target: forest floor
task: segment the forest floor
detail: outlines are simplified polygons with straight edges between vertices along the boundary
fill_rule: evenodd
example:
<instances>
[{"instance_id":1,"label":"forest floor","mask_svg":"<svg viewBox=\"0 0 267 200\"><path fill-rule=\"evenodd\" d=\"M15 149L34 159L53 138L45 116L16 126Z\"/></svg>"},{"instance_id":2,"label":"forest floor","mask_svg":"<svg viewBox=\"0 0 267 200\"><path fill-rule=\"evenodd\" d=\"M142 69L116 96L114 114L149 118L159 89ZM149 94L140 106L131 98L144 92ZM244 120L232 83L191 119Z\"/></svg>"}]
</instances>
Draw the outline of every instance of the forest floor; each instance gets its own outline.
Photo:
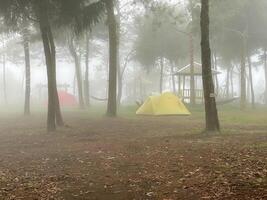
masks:
<instances>
[{"instance_id":1,"label":"forest floor","mask_svg":"<svg viewBox=\"0 0 267 200\"><path fill-rule=\"evenodd\" d=\"M262 117L257 120L244 119L239 122L238 116L232 116L230 124L226 114L222 118L222 135L206 135L200 134L203 127L203 121L202 114L186 117L120 117L116 119L88 116L79 112L68 112L63 115L68 126L61 128L55 133L47 134L45 128L45 115L37 114L27 118L11 116L0 116L0 199L7 200L61 199L74 200L98 199L103 200L124 200L131 199L140 200L153 199L166 200L189 199L228 199L267 199L267 114L254 115Z\"/></svg>"}]
</instances>

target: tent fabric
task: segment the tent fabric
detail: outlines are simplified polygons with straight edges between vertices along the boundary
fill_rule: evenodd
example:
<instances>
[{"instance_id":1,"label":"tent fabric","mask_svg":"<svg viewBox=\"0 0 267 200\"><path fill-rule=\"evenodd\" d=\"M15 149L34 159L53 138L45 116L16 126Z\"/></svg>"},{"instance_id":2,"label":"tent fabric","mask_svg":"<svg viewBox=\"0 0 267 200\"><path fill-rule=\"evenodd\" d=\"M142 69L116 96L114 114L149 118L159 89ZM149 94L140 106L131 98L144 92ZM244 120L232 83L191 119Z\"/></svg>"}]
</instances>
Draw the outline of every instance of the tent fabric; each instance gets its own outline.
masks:
<instances>
[{"instance_id":1,"label":"tent fabric","mask_svg":"<svg viewBox=\"0 0 267 200\"><path fill-rule=\"evenodd\" d=\"M58 91L58 95L60 104L62 106L74 106L78 105L77 101L74 95L71 94L65 91Z\"/></svg>"},{"instance_id":2,"label":"tent fabric","mask_svg":"<svg viewBox=\"0 0 267 200\"><path fill-rule=\"evenodd\" d=\"M172 93L168 92L166 92L161 95L157 96L150 96L144 103L137 111L136 114L139 115L154 115L158 116L163 115L189 115L191 114L182 102L177 96Z\"/></svg>"}]
</instances>

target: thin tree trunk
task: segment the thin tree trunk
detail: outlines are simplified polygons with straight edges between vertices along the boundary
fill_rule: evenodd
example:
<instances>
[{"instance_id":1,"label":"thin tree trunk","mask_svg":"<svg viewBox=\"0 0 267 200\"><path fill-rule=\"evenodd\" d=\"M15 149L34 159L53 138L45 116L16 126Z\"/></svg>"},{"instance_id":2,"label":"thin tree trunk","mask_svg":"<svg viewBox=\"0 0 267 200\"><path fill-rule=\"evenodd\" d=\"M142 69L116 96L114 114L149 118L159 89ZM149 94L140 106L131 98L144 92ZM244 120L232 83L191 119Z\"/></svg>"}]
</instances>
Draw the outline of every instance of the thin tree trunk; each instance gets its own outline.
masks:
<instances>
[{"instance_id":1,"label":"thin tree trunk","mask_svg":"<svg viewBox=\"0 0 267 200\"><path fill-rule=\"evenodd\" d=\"M194 68L194 44L193 31L193 27L191 27L191 30L189 34L189 42L190 48L189 46L190 54L190 104L195 105L196 101L195 96L196 96L195 91L195 85ZM193 5L193 0L190 0L189 3L191 15L191 18L192 22L194 21L195 17Z\"/></svg>"},{"instance_id":2,"label":"thin tree trunk","mask_svg":"<svg viewBox=\"0 0 267 200\"><path fill-rule=\"evenodd\" d=\"M76 73L74 73L73 82L73 93L75 97L76 95Z\"/></svg>"},{"instance_id":3,"label":"thin tree trunk","mask_svg":"<svg viewBox=\"0 0 267 200\"><path fill-rule=\"evenodd\" d=\"M164 64L164 60L161 56L160 61L160 82L159 89L160 95L163 91L163 78Z\"/></svg>"},{"instance_id":4,"label":"thin tree trunk","mask_svg":"<svg viewBox=\"0 0 267 200\"><path fill-rule=\"evenodd\" d=\"M230 78L231 90L231 94L233 98L235 94L234 93L234 82L233 84L234 80L232 79L234 79L233 75L234 65L231 69L230 74Z\"/></svg>"},{"instance_id":5,"label":"thin tree trunk","mask_svg":"<svg viewBox=\"0 0 267 200\"><path fill-rule=\"evenodd\" d=\"M89 33L87 33L86 36L86 47L85 64L86 68L85 69L85 73L84 90L85 104L88 108L90 105L90 91L89 74L89 52L90 54L89 41L90 43Z\"/></svg>"},{"instance_id":6,"label":"thin tree trunk","mask_svg":"<svg viewBox=\"0 0 267 200\"><path fill-rule=\"evenodd\" d=\"M117 36L117 28L116 19L114 11L114 1L112 0L108 0L110 1L105 1L107 9L108 18L109 38L109 82L108 99L107 112L107 116L114 117L117 115L117 64Z\"/></svg>"},{"instance_id":7,"label":"thin tree trunk","mask_svg":"<svg viewBox=\"0 0 267 200\"><path fill-rule=\"evenodd\" d=\"M219 75L215 74L215 85L216 87L215 88L216 94L218 97L219 93L219 83L218 76ZM217 55L215 51L214 53L214 70L218 71L216 70L218 70L217 61Z\"/></svg>"},{"instance_id":8,"label":"thin tree trunk","mask_svg":"<svg viewBox=\"0 0 267 200\"><path fill-rule=\"evenodd\" d=\"M251 93L250 88L250 79L248 75L246 78L246 84L247 82L246 89L246 93L247 97L246 95L247 103L249 103L247 102L251 103L250 100L251 96L250 91Z\"/></svg>"},{"instance_id":9,"label":"thin tree trunk","mask_svg":"<svg viewBox=\"0 0 267 200\"><path fill-rule=\"evenodd\" d=\"M190 32L190 103L193 105L195 105L196 101L195 100L195 85L194 68L194 51L193 38L193 34L194 33Z\"/></svg>"},{"instance_id":10,"label":"thin tree trunk","mask_svg":"<svg viewBox=\"0 0 267 200\"><path fill-rule=\"evenodd\" d=\"M31 86L31 73L30 58L29 41L29 33L27 28L24 28L23 33L23 42L25 58L25 94L24 111L24 115L30 115L30 104Z\"/></svg>"},{"instance_id":11,"label":"thin tree trunk","mask_svg":"<svg viewBox=\"0 0 267 200\"><path fill-rule=\"evenodd\" d=\"M229 99L230 95L230 91L229 93L230 89L230 69L228 66L227 70L226 85L226 98Z\"/></svg>"},{"instance_id":12,"label":"thin tree trunk","mask_svg":"<svg viewBox=\"0 0 267 200\"><path fill-rule=\"evenodd\" d=\"M176 93L176 84L174 72L174 67L175 63L172 63L171 66L171 72L172 76L171 74L172 82L173 92Z\"/></svg>"},{"instance_id":13,"label":"thin tree trunk","mask_svg":"<svg viewBox=\"0 0 267 200\"><path fill-rule=\"evenodd\" d=\"M83 109L85 104L84 103L83 89L82 84L82 76L81 71L80 60L75 48L74 43L74 39L72 38L70 38L69 43L69 48L70 54L71 54L73 58L75 63L75 67L77 82L78 89L79 103L80 108L82 108Z\"/></svg>"},{"instance_id":14,"label":"thin tree trunk","mask_svg":"<svg viewBox=\"0 0 267 200\"><path fill-rule=\"evenodd\" d=\"M3 87L4 99L4 103L7 104L7 91L6 84L7 86L6 81L6 56L4 53L2 57L3 57Z\"/></svg>"},{"instance_id":15,"label":"thin tree trunk","mask_svg":"<svg viewBox=\"0 0 267 200\"><path fill-rule=\"evenodd\" d=\"M264 92L265 96L264 94L265 99L265 103L267 106L267 50L265 47L264 49L264 64L265 78L265 94Z\"/></svg>"},{"instance_id":16,"label":"thin tree trunk","mask_svg":"<svg viewBox=\"0 0 267 200\"><path fill-rule=\"evenodd\" d=\"M218 116L214 91L214 86L212 77L211 62L211 54L209 38L209 0L201 0L201 6L202 4L201 13L201 47L202 67L204 96L205 103L206 125L206 131L210 131L214 132L220 131L220 128Z\"/></svg>"},{"instance_id":17,"label":"thin tree trunk","mask_svg":"<svg viewBox=\"0 0 267 200\"><path fill-rule=\"evenodd\" d=\"M249 84L250 88L251 98L252 108L255 108L255 98L254 89L253 78L252 69L251 58L248 50L247 60L248 59L249 74L250 86Z\"/></svg>"},{"instance_id":18,"label":"thin tree trunk","mask_svg":"<svg viewBox=\"0 0 267 200\"><path fill-rule=\"evenodd\" d=\"M240 81L240 93L241 91L240 98L240 109L245 109L246 107L246 72L245 55L245 50L246 46L245 42L246 42L244 37L243 40L243 45L241 51L241 70L240 77L241 75L240 79L241 83Z\"/></svg>"},{"instance_id":19,"label":"thin tree trunk","mask_svg":"<svg viewBox=\"0 0 267 200\"><path fill-rule=\"evenodd\" d=\"M121 69L120 71L118 67L118 72L119 70L118 75L118 88L117 101L118 105L120 105L122 96L123 84L123 78L121 73Z\"/></svg>"}]
</instances>

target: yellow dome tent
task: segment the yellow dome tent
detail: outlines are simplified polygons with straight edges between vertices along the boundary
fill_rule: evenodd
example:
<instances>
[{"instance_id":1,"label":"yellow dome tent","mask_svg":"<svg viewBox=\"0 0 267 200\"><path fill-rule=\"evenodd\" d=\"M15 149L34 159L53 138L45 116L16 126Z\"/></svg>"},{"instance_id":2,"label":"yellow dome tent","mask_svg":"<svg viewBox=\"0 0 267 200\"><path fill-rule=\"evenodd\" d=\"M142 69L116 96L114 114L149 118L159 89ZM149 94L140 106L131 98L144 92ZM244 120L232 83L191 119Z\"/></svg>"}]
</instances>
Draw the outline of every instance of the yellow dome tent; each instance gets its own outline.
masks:
<instances>
[{"instance_id":1,"label":"yellow dome tent","mask_svg":"<svg viewBox=\"0 0 267 200\"><path fill-rule=\"evenodd\" d=\"M157 115L155 116L164 115L189 115L191 114L182 102L177 96L170 92L166 92L161 95L157 96L150 96L144 103L137 111L136 114L139 115Z\"/></svg>"}]
</instances>

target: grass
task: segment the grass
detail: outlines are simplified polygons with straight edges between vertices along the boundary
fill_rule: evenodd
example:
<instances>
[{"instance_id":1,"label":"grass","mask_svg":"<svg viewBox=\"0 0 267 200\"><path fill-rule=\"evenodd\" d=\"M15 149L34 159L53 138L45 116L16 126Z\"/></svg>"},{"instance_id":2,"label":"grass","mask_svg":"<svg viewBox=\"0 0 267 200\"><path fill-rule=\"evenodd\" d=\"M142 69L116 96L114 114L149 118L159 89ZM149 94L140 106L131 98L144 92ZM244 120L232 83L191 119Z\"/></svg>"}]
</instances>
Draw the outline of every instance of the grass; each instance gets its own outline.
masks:
<instances>
[{"instance_id":1,"label":"grass","mask_svg":"<svg viewBox=\"0 0 267 200\"><path fill-rule=\"evenodd\" d=\"M241 124L239 125L245 124L266 125L267 125L267 107L262 106L258 105L255 109L249 108L245 110L240 110L238 106L234 105L225 105L223 106L218 106L218 111L220 122L224 124ZM192 107L188 106L189 109L194 117L200 119L200 118L204 119L205 115L204 111L204 107L201 105L200 105Z\"/></svg>"},{"instance_id":2,"label":"grass","mask_svg":"<svg viewBox=\"0 0 267 200\"><path fill-rule=\"evenodd\" d=\"M259 107L255 109L248 108L248 109L241 111L239 108L235 107L222 107L219 111L220 118L223 123L227 123L227 124L231 123L238 124L249 124L266 125L267 119L267 109L263 107Z\"/></svg>"},{"instance_id":3,"label":"grass","mask_svg":"<svg viewBox=\"0 0 267 200\"><path fill-rule=\"evenodd\" d=\"M254 144L249 147L253 146L252 147L259 149L267 149L267 142L262 142L264 143Z\"/></svg>"},{"instance_id":4,"label":"grass","mask_svg":"<svg viewBox=\"0 0 267 200\"><path fill-rule=\"evenodd\" d=\"M244 125L248 124L253 125L267 125L267 107L257 106L256 109L247 108L246 110L241 111L238 106L232 105L218 106L219 117L221 124L237 124ZM77 115L86 116L93 118L100 118L104 116L106 111L106 107L102 105L94 105L87 109L83 110L75 108L63 108L62 110L64 114L72 113L76 113ZM7 106L1 106L0 109L1 117L18 116L23 116L23 105L9 105ZM137 117L135 113L137 109L137 105L130 105L128 106L121 106L118 110L118 116L125 118L131 118L133 119ZM192 119L200 120L204 120L205 115L203 105L191 106L187 105L188 109L192 112ZM46 106L32 106L32 114L46 114Z\"/></svg>"}]
</instances>

